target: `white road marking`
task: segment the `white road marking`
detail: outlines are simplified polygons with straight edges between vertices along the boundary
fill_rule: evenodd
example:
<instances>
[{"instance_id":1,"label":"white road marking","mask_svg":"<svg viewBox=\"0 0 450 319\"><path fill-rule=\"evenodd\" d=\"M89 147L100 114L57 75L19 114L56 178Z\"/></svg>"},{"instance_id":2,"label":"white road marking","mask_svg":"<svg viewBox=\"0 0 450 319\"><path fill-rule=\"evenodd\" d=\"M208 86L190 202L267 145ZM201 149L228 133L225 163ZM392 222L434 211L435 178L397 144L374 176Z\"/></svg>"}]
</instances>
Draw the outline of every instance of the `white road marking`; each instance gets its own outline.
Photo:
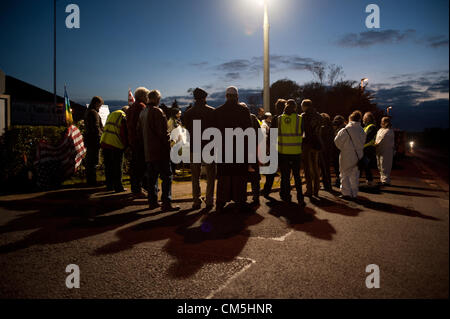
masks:
<instances>
[{"instance_id":1,"label":"white road marking","mask_svg":"<svg viewBox=\"0 0 450 319\"><path fill-rule=\"evenodd\" d=\"M223 285L219 286L219 288L211 292L206 298L207 299L212 299L214 296L215 295L224 289L234 280L247 270L254 264L256 263L256 261L252 259L238 256L236 259L247 260L251 262L251 263L242 268L242 269L229 278Z\"/></svg>"}]
</instances>

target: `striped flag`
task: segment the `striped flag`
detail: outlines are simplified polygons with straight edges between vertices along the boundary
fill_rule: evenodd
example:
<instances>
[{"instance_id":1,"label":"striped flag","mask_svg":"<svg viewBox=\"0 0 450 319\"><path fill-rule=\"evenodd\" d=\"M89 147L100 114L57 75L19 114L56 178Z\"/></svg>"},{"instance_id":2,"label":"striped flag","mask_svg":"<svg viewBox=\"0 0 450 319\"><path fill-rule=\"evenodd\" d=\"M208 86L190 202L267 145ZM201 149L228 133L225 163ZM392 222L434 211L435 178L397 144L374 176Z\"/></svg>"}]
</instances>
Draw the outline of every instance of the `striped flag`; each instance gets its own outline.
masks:
<instances>
[{"instance_id":1,"label":"striped flag","mask_svg":"<svg viewBox=\"0 0 450 319\"><path fill-rule=\"evenodd\" d=\"M41 188L48 188L57 184L72 176L77 170L81 164L82 160L86 154L86 150L84 146L83 137L80 130L75 125L69 126L61 144L57 146L50 145L44 141L41 141L38 146L36 161L34 163L37 173L37 185Z\"/></svg>"},{"instance_id":2,"label":"striped flag","mask_svg":"<svg viewBox=\"0 0 450 319\"><path fill-rule=\"evenodd\" d=\"M128 94L128 105L130 106L135 103L135 99L132 93L131 89L129 89Z\"/></svg>"},{"instance_id":3,"label":"striped flag","mask_svg":"<svg viewBox=\"0 0 450 319\"><path fill-rule=\"evenodd\" d=\"M72 109L71 111L70 101L67 93L66 86L64 86L64 90L65 108L65 113L66 123L69 127L70 126L73 124Z\"/></svg>"}]
</instances>

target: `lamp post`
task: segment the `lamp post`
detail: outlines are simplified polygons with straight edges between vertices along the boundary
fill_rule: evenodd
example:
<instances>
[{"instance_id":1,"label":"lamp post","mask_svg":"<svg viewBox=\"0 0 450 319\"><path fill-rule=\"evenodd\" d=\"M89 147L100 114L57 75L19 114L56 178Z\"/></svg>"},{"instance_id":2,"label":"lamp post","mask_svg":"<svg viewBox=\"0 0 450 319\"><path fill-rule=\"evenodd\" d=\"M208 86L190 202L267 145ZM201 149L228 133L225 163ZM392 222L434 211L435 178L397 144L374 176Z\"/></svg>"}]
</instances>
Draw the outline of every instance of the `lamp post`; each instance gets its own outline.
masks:
<instances>
[{"instance_id":1,"label":"lamp post","mask_svg":"<svg viewBox=\"0 0 450 319\"><path fill-rule=\"evenodd\" d=\"M263 104L265 112L270 112L270 66L269 43L269 31L270 29L268 11L268 0L264 0L264 58L264 83Z\"/></svg>"},{"instance_id":2,"label":"lamp post","mask_svg":"<svg viewBox=\"0 0 450 319\"><path fill-rule=\"evenodd\" d=\"M390 106L387 108L387 116L390 116L390 113L393 108L394 107Z\"/></svg>"},{"instance_id":3,"label":"lamp post","mask_svg":"<svg viewBox=\"0 0 450 319\"><path fill-rule=\"evenodd\" d=\"M53 1L54 17L54 26L53 49L53 65L53 74L54 98L54 107L56 111L57 101L57 94L56 89L57 91L56 84L56 37L56 0Z\"/></svg>"},{"instance_id":4,"label":"lamp post","mask_svg":"<svg viewBox=\"0 0 450 319\"><path fill-rule=\"evenodd\" d=\"M368 84L369 80L368 78L365 78L361 79L361 85L360 83L361 92L364 92L365 89Z\"/></svg>"}]
</instances>

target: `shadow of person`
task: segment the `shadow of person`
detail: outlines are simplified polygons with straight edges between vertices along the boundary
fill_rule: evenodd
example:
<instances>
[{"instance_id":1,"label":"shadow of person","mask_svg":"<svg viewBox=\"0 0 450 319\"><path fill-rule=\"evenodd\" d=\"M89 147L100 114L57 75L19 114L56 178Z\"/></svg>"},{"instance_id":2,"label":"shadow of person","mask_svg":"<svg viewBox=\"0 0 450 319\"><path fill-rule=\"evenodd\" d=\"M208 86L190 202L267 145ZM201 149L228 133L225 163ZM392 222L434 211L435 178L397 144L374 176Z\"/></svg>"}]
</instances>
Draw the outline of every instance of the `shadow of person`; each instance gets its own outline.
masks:
<instances>
[{"instance_id":1,"label":"shadow of person","mask_svg":"<svg viewBox=\"0 0 450 319\"><path fill-rule=\"evenodd\" d=\"M439 197L435 195L424 194L415 192L403 191L387 189L381 189L381 192L384 193L398 195L416 197L437 198Z\"/></svg>"},{"instance_id":2,"label":"shadow of person","mask_svg":"<svg viewBox=\"0 0 450 319\"><path fill-rule=\"evenodd\" d=\"M159 218L121 229L115 233L117 240L109 243L95 250L93 255L99 255L114 254L126 250L128 250L141 243L163 240L168 239L175 235L175 229L181 225L195 223L195 221L202 217L202 213L198 212L194 214L189 214L194 211L191 209L186 209L172 214Z\"/></svg>"},{"instance_id":3,"label":"shadow of person","mask_svg":"<svg viewBox=\"0 0 450 319\"><path fill-rule=\"evenodd\" d=\"M286 223L293 229L297 231L301 231L306 233L310 236L320 239L327 240L332 240L332 235L337 233L333 226L329 223L327 219L320 219L315 216L316 212L309 207L301 208L296 203L288 203L277 201L270 204L271 210L270 208L269 214L281 219L285 219Z\"/></svg>"},{"instance_id":4,"label":"shadow of person","mask_svg":"<svg viewBox=\"0 0 450 319\"><path fill-rule=\"evenodd\" d=\"M205 264L218 263L228 263L233 261L239 255L249 239L251 232L248 228L261 222L264 218L260 214L231 213L235 210L228 208L221 214L210 214L206 216L196 225L191 225L185 224L178 227L175 232L181 237L172 236L163 249L171 255L175 257L176 261L169 267L168 272L169 276L176 278L185 278L190 277L199 271Z\"/></svg>"},{"instance_id":5,"label":"shadow of person","mask_svg":"<svg viewBox=\"0 0 450 319\"><path fill-rule=\"evenodd\" d=\"M317 207L329 213L338 214L345 216L351 217L355 217L359 215L359 213L363 211L362 209L358 208L351 207L347 205L340 201L333 201L323 197L321 197L320 201L311 201L312 204Z\"/></svg>"},{"instance_id":6,"label":"shadow of person","mask_svg":"<svg viewBox=\"0 0 450 319\"><path fill-rule=\"evenodd\" d=\"M356 199L356 203L365 207L366 208L379 211L386 213L399 215L411 217L416 217L424 219L436 221L440 221L440 219L420 213L419 211L413 210L408 208L386 203L378 202L371 201L370 199L360 196Z\"/></svg>"},{"instance_id":7,"label":"shadow of person","mask_svg":"<svg viewBox=\"0 0 450 319\"><path fill-rule=\"evenodd\" d=\"M122 194L111 196L107 196L100 200L89 200L92 190L79 189L75 190L71 189L48 193L30 199L6 201L0 202L0 206L9 210L25 212L17 218L13 219L4 225L0 226L0 233L5 234L10 232L35 230L18 241L8 243L0 247L0 253L7 253L30 247L34 245L55 244L68 242L110 231L124 224L132 222L143 217L135 211L113 216L105 216L101 220L90 223L85 218L87 213L91 216L100 216L127 207L131 204L128 194Z\"/></svg>"}]
</instances>

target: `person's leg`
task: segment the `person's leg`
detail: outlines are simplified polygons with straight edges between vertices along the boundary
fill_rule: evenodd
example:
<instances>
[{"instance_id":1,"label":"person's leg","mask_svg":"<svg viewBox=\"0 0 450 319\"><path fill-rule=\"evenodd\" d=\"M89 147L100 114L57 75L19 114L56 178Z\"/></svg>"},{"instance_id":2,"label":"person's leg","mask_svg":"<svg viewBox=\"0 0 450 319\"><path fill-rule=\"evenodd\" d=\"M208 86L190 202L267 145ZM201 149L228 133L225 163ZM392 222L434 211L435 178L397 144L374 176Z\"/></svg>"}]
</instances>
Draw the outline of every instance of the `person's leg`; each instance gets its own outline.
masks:
<instances>
[{"instance_id":1,"label":"person's leg","mask_svg":"<svg viewBox=\"0 0 450 319\"><path fill-rule=\"evenodd\" d=\"M340 188L342 196L351 197L351 188L350 179L351 169L343 170L342 167L341 163L344 163L346 160L346 158L342 158L342 154L339 159L340 161L340 168L341 166L340 175L340 184L341 184Z\"/></svg>"},{"instance_id":2,"label":"person's leg","mask_svg":"<svg viewBox=\"0 0 450 319\"><path fill-rule=\"evenodd\" d=\"M230 182L231 178L228 176L219 176L217 180L217 186L216 207L216 211L220 213L223 209L228 201L228 195L230 191L229 188L231 187Z\"/></svg>"},{"instance_id":3,"label":"person's leg","mask_svg":"<svg viewBox=\"0 0 450 319\"><path fill-rule=\"evenodd\" d=\"M285 155L280 154L279 159L279 164L281 177L280 194L280 198L284 201L290 201L291 199L290 175L291 170L290 167L289 158Z\"/></svg>"},{"instance_id":4,"label":"person's leg","mask_svg":"<svg viewBox=\"0 0 450 319\"><path fill-rule=\"evenodd\" d=\"M268 174L270 175L265 175L266 178L262 193L262 195L266 197L270 195L273 185L276 175L277 174Z\"/></svg>"},{"instance_id":5,"label":"person's leg","mask_svg":"<svg viewBox=\"0 0 450 319\"><path fill-rule=\"evenodd\" d=\"M306 193L305 195L309 197L313 195L313 191L312 180L313 176L312 175L312 151L305 147L304 152L304 170L306 182Z\"/></svg>"},{"instance_id":6,"label":"person's leg","mask_svg":"<svg viewBox=\"0 0 450 319\"><path fill-rule=\"evenodd\" d=\"M214 191L216 171L216 167L214 163L210 164L206 164L207 187L206 190L206 206L211 208L214 204Z\"/></svg>"},{"instance_id":7,"label":"person's leg","mask_svg":"<svg viewBox=\"0 0 450 319\"><path fill-rule=\"evenodd\" d=\"M99 147L95 146L88 146L87 148L86 163L86 171L87 183L90 185L95 185L97 181L96 180L96 166L98 165L99 159Z\"/></svg>"},{"instance_id":8,"label":"person's leg","mask_svg":"<svg viewBox=\"0 0 450 319\"><path fill-rule=\"evenodd\" d=\"M339 159L339 155L338 155L333 158L333 163L335 174L336 179L335 184L335 186L339 188L340 186L340 172Z\"/></svg>"},{"instance_id":9,"label":"person's leg","mask_svg":"<svg viewBox=\"0 0 450 319\"><path fill-rule=\"evenodd\" d=\"M356 167L355 167L352 172L351 184L352 190L352 196L353 198L357 198L359 190L359 184L360 172L358 168Z\"/></svg>"},{"instance_id":10,"label":"person's leg","mask_svg":"<svg viewBox=\"0 0 450 319\"><path fill-rule=\"evenodd\" d=\"M132 148L131 152L130 171L130 176L131 192L135 194L137 194L141 192L141 184L142 178L140 166L139 159L139 155L137 150Z\"/></svg>"},{"instance_id":11,"label":"person's leg","mask_svg":"<svg viewBox=\"0 0 450 319\"><path fill-rule=\"evenodd\" d=\"M201 164L197 163L193 163L191 164L192 184L193 206L197 206L201 205L201 198L200 200L201 193L200 182Z\"/></svg>"},{"instance_id":12,"label":"person's leg","mask_svg":"<svg viewBox=\"0 0 450 319\"><path fill-rule=\"evenodd\" d=\"M122 182L122 173L123 155L123 151L121 150L114 150L112 151L113 155L113 172L112 170L114 188L116 192L120 192L124 191L124 188Z\"/></svg>"},{"instance_id":13,"label":"person's leg","mask_svg":"<svg viewBox=\"0 0 450 319\"><path fill-rule=\"evenodd\" d=\"M254 203L258 203L261 201L259 200L260 194L260 176L259 172L255 172L250 174L251 183L252 193L252 198Z\"/></svg>"},{"instance_id":14,"label":"person's leg","mask_svg":"<svg viewBox=\"0 0 450 319\"><path fill-rule=\"evenodd\" d=\"M162 181L162 186L161 184L162 192L161 200L163 204L170 204L172 200L172 189L171 191L173 175L172 172L172 162L168 160L166 161L159 161L157 165L158 165L158 169L160 177Z\"/></svg>"},{"instance_id":15,"label":"person's leg","mask_svg":"<svg viewBox=\"0 0 450 319\"><path fill-rule=\"evenodd\" d=\"M314 196L318 196L320 188L320 175L319 160L319 156L320 152L316 151L312 151L312 160L313 168L312 166L313 184L313 194Z\"/></svg>"},{"instance_id":16,"label":"person's leg","mask_svg":"<svg viewBox=\"0 0 450 319\"><path fill-rule=\"evenodd\" d=\"M383 155L383 164L385 175L385 183L390 184L391 182L391 174L393 163L393 152L391 151L392 152L387 152L387 153Z\"/></svg>"},{"instance_id":17,"label":"person's leg","mask_svg":"<svg viewBox=\"0 0 450 319\"><path fill-rule=\"evenodd\" d=\"M292 170L294 178L296 190L297 192L297 200L300 205L304 205L304 198L302 188L302 180L300 175L301 165L301 155L297 156L293 156L292 163Z\"/></svg>"},{"instance_id":18,"label":"person's leg","mask_svg":"<svg viewBox=\"0 0 450 319\"><path fill-rule=\"evenodd\" d=\"M158 194L158 171L157 171L155 166L155 162L148 162L147 165L148 187L148 201L150 206L158 206L157 196Z\"/></svg>"},{"instance_id":19,"label":"person's leg","mask_svg":"<svg viewBox=\"0 0 450 319\"><path fill-rule=\"evenodd\" d=\"M102 151L104 162L104 170L106 182L107 189L110 190L114 190L113 168L113 157L112 150L108 149L102 149Z\"/></svg>"}]
</instances>

